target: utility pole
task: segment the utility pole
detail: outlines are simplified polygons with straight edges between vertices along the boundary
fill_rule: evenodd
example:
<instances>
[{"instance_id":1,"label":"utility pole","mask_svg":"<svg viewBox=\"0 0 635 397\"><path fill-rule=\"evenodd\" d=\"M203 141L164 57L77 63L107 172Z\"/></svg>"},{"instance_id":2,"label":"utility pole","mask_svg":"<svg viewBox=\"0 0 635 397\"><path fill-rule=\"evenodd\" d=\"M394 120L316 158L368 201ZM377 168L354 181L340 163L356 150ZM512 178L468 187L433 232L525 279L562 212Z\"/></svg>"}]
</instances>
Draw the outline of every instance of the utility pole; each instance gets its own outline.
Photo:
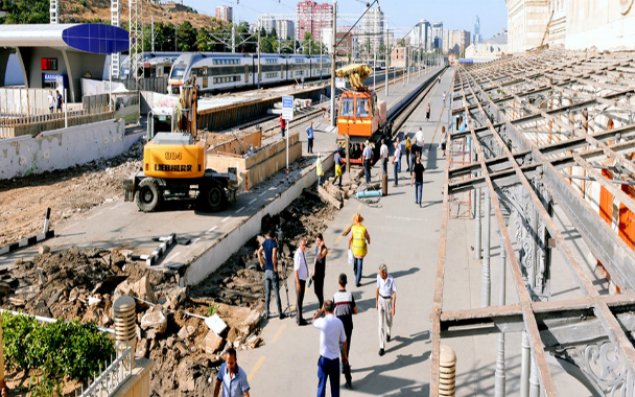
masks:
<instances>
[{"instance_id":1,"label":"utility pole","mask_svg":"<svg viewBox=\"0 0 635 397\"><path fill-rule=\"evenodd\" d=\"M155 38L154 23L154 19L152 15L151 17L151 51L154 52L155 50Z\"/></svg>"},{"instance_id":2,"label":"utility pole","mask_svg":"<svg viewBox=\"0 0 635 397\"><path fill-rule=\"evenodd\" d=\"M257 57L258 61L257 78L258 79L257 88L260 89L261 81L261 32L260 19L257 21L259 21L257 31L258 29L257 36Z\"/></svg>"},{"instance_id":3,"label":"utility pole","mask_svg":"<svg viewBox=\"0 0 635 397\"><path fill-rule=\"evenodd\" d=\"M236 43L235 36L235 24L232 20L232 53L235 53L235 47Z\"/></svg>"},{"instance_id":4,"label":"utility pole","mask_svg":"<svg viewBox=\"0 0 635 397\"><path fill-rule=\"evenodd\" d=\"M385 97L387 98L389 94L389 88L388 90L389 85L388 83L389 65L388 50L389 46L388 33L388 29L386 25L385 31L386 39L385 50L386 48L385 55Z\"/></svg>"},{"instance_id":5,"label":"utility pole","mask_svg":"<svg viewBox=\"0 0 635 397\"><path fill-rule=\"evenodd\" d=\"M331 118L330 122L332 127L336 127L335 108L335 103L336 89L335 85L336 63L336 31L337 5L337 1L335 0L333 2L332 25L332 30L331 57L331 101L330 106Z\"/></svg>"}]
</instances>

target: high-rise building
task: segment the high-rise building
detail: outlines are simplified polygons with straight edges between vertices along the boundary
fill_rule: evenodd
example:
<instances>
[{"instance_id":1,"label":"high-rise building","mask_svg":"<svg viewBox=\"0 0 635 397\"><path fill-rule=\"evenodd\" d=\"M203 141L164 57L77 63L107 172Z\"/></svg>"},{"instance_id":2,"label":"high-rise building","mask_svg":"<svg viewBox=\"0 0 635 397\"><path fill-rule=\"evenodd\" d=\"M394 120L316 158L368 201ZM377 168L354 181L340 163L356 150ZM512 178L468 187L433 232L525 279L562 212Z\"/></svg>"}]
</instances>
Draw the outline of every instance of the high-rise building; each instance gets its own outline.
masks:
<instances>
[{"instance_id":1,"label":"high-rise building","mask_svg":"<svg viewBox=\"0 0 635 397\"><path fill-rule=\"evenodd\" d=\"M422 20L421 22L417 23L410 33L407 40L409 45L422 49L426 51L430 51L431 43L431 27L430 23L426 20Z\"/></svg>"},{"instance_id":2,"label":"high-rise building","mask_svg":"<svg viewBox=\"0 0 635 397\"><path fill-rule=\"evenodd\" d=\"M476 21L474 27L474 33L472 41L472 43L477 44L481 42L480 27L480 20L479 16L476 16Z\"/></svg>"},{"instance_id":3,"label":"high-rise building","mask_svg":"<svg viewBox=\"0 0 635 397\"><path fill-rule=\"evenodd\" d=\"M358 37L358 41L362 47L361 52L366 56L372 56L375 51L380 51L383 46L385 41L384 20L384 14L378 6L367 11L362 20L360 28L357 33Z\"/></svg>"},{"instance_id":4,"label":"high-rise building","mask_svg":"<svg viewBox=\"0 0 635 397\"><path fill-rule=\"evenodd\" d=\"M330 28L332 25L332 15L333 9L331 4L325 3L319 4L313 1L307 0L297 3L297 21L296 38L300 41L304 40L305 35L307 32L311 33L314 40L321 40L323 28Z\"/></svg>"},{"instance_id":5,"label":"high-rise building","mask_svg":"<svg viewBox=\"0 0 635 397\"><path fill-rule=\"evenodd\" d=\"M444 31L442 22L439 22L431 25L431 46L430 50L434 51L435 50L443 50L443 41L444 35L443 31Z\"/></svg>"},{"instance_id":6,"label":"high-rise building","mask_svg":"<svg viewBox=\"0 0 635 397\"><path fill-rule=\"evenodd\" d=\"M291 39L295 38L295 25L292 20L282 19L277 19L275 25L277 34L279 38L286 39Z\"/></svg>"},{"instance_id":7,"label":"high-rise building","mask_svg":"<svg viewBox=\"0 0 635 397\"><path fill-rule=\"evenodd\" d=\"M215 17L220 20L223 20L229 22L233 22L233 8L229 6L217 6L215 10Z\"/></svg>"},{"instance_id":8,"label":"high-rise building","mask_svg":"<svg viewBox=\"0 0 635 397\"><path fill-rule=\"evenodd\" d=\"M471 33L467 31L461 30L447 30L444 32L443 53L450 53L454 54L458 56L463 56L465 50L471 43Z\"/></svg>"}]
</instances>

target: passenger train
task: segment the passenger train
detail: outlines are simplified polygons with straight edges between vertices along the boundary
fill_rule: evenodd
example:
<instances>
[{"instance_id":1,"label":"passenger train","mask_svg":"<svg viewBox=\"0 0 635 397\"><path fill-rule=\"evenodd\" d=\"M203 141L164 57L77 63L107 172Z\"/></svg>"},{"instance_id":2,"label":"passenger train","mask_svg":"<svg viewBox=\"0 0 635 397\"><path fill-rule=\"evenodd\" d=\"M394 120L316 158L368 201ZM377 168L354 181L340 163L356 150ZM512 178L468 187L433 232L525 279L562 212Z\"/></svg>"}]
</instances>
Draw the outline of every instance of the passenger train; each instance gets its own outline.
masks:
<instances>
[{"instance_id":1,"label":"passenger train","mask_svg":"<svg viewBox=\"0 0 635 397\"><path fill-rule=\"evenodd\" d=\"M191 75L195 77L200 92L208 92L258 86L258 56L254 54L210 53L183 53L173 62L168 81L168 93L179 94L184 81L188 80ZM270 85L288 82L330 77L331 65L330 56L320 55L315 56L295 55L260 54L260 85Z\"/></svg>"}]
</instances>

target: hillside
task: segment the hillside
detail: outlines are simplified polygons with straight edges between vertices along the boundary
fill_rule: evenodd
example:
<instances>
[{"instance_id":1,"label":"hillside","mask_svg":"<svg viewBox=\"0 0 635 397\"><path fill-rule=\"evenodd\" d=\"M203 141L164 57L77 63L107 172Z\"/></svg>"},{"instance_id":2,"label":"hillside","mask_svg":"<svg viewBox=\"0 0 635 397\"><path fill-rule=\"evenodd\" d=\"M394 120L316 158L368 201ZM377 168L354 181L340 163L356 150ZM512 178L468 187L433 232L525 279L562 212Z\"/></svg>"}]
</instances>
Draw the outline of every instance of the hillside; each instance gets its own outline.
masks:
<instances>
[{"instance_id":1,"label":"hillside","mask_svg":"<svg viewBox=\"0 0 635 397\"><path fill-rule=\"evenodd\" d=\"M195 29L205 28L214 30L221 27L227 23L210 16L197 13L194 9L174 2L165 2L161 4L156 4L147 0L143 0L141 16L144 25L149 25L153 16L155 24L173 25L178 26L188 20ZM60 0L60 19L62 23L83 22L97 22L110 23L110 0ZM0 10L7 11L8 15L4 18L0 18L1 22L8 23L48 23L49 19L48 9L50 0L0 0ZM128 0L120 0L122 5L121 16L122 25L126 25L128 20Z\"/></svg>"}]
</instances>

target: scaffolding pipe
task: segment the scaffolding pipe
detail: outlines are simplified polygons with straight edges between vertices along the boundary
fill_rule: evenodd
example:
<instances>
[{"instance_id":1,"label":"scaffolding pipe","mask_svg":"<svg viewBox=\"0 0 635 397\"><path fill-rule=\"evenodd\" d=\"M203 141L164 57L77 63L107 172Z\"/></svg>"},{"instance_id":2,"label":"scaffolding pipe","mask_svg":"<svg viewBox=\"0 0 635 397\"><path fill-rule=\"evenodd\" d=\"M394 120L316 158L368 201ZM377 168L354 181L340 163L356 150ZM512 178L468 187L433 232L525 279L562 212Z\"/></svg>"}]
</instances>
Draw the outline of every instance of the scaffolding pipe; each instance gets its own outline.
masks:
<instances>
[{"instance_id":1,"label":"scaffolding pipe","mask_svg":"<svg viewBox=\"0 0 635 397\"><path fill-rule=\"evenodd\" d=\"M495 397L506 397L505 383L506 379L505 352L505 333L501 331L498 335L496 360L495 379ZM506 263L507 255L502 238L499 232L499 236L501 251L501 261L500 278L499 282L500 286L499 295L499 306L504 306L506 302Z\"/></svg>"},{"instance_id":2,"label":"scaffolding pipe","mask_svg":"<svg viewBox=\"0 0 635 397\"><path fill-rule=\"evenodd\" d=\"M474 259L480 260L481 256L481 202L480 204L481 195L480 189L474 189L475 193L475 219L476 223L475 230L474 255Z\"/></svg>"},{"instance_id":3,"label":"scaffolding pipe","mask_svg":"<svg viewBox=\"0 0 635 397\"><path fill-rule=\"evenodd\" d=\"M489 192L490 191L486 189L484 193L484 201L485 207L483 216L484 218L484 244L483 251L482 274L481 306L486 307L491 305L491 280L490 257L491 235L490 236L491 216L491 202Z\"/></svg>"}]
</instances>

